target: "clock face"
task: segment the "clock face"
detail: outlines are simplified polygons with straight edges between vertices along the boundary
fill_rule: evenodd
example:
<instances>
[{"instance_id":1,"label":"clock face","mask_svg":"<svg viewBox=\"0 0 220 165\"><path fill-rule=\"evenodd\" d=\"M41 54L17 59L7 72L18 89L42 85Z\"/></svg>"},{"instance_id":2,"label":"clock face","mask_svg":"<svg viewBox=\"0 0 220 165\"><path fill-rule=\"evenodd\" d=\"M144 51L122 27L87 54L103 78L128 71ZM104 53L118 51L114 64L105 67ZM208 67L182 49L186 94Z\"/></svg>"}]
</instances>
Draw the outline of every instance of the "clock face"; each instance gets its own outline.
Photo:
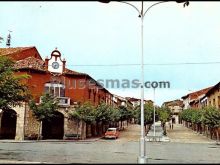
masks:
<instances>
[{"instance_id":1,"label":"clock face","mask_svg":"<svg viewBox=\"0 0 220 165\"><path fill-rule=\"evenodd\" d=\"M53 69L58 69L59 67L59 63L57 62L53 62L52 65Z\"/></svg>"}]
</instances>

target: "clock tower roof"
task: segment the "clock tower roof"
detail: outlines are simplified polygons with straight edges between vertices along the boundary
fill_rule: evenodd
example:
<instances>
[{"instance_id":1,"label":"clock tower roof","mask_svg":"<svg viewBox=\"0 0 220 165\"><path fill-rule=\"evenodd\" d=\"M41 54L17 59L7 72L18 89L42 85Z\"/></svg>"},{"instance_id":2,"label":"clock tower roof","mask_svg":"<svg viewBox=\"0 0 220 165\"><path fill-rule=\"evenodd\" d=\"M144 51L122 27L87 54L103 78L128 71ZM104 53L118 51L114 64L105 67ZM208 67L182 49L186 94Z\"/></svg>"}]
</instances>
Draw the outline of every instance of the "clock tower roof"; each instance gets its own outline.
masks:
<instances>
[{"instance_id":1,"label":"clock tower roof","mask_svg":"<svg viewBox=\"0 0 220 165\"><path fill-rule=\"evenodd\" d=\"M61 55L61 54L56 48L53 52L52 50L51 56L56 56L60 57Z\"/></svg>"}]
</instances>

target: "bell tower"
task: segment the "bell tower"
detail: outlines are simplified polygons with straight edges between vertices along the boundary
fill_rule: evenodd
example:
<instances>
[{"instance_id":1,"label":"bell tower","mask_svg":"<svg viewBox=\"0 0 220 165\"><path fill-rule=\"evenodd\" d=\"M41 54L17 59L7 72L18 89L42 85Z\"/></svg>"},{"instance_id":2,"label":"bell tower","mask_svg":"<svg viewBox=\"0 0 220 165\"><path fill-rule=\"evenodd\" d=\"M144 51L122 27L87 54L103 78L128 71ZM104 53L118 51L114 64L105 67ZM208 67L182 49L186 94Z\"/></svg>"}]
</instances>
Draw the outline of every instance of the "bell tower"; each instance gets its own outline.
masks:
<instances>
[{"instance_id":1,"label":"bell tower","mask_svg":"<svg viewBox=\"0 0 220 165\"><path fill-rule=\"evenodd\" d=\"M49 72L61 74L63 73L65 69L65 66L66 62L64 58L62 61L61 57L61 53L57 50L57 47L53 52L52 50L51 56L50 58L46 58L45 61L45 63Z\"/></svg>"}]
</instances>

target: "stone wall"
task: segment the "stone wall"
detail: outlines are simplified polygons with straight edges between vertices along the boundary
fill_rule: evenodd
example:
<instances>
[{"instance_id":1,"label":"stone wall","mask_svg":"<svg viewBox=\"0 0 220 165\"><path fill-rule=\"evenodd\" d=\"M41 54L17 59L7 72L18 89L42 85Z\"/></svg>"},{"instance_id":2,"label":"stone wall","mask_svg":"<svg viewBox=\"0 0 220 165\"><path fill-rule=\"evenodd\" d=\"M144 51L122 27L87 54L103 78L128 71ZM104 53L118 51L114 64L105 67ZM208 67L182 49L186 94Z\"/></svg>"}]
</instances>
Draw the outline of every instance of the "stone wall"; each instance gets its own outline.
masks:
<instances>
[{"instance_id":1,"label":"stone wall","mask_svg":"<svg viewBox=\"0 0 220 165\"><path fill-rule=\"evenodd\" d=\"M36 119L33 115L32 109L31 111L29 108L29 106L26 110L25 117L25 135L26 137L30 135L37 134L39 134L40 124L40 122L36 120Z\"/></svg>"},{"instance_id":2,"label":"stone wall","mask_svg":"<svg viewBox=\"0 0 220 165\"><path fill-rule=\"evenodd\" d=\"M40 123L34 116L32 111L27 104L28 103L23 103L22 106L18 106L13 108L16 112L17 114L16 133L15 140L24 140L26 137L26 140L28 136L36 134L39 134L40 124ZM86 127L86 123L85 123L81 121L79 123L79 129L77 121L68 119L68 112L72 109L74 109L74 107L64 108L60 107L58 111L64 115L64 135L67 134L80 134L81 138L82 139L86 139L87 130ZM91 128L89 128L89 134L87 135L91 136ZM0 116L1 118L1 114Z\"/></svg>"}]
</instances>

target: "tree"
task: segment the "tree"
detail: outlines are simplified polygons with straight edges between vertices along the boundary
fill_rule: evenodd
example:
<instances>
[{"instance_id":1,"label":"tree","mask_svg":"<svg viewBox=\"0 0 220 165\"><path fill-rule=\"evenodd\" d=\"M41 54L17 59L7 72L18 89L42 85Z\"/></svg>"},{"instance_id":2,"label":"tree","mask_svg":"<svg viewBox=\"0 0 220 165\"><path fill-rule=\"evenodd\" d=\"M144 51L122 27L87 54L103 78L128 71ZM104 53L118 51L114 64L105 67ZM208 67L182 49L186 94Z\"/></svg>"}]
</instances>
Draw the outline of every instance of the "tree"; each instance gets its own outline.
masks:
<instances>
[{"instance_id":1,"label":"tree","mask_svg":"<svg viewBox=\"0 0 220 165\"><path fill-rule=\"evenodd\" d=\"M95 121L95 115L94 108L89 102L85 102L85 103L81 105L74 110L69 113L69 118L72 119L76 120L77 122L77 134L78 136L79 125L81 120L82 121L86 123L86 124L90 124Z\"/></svg>"},{"instance_id":2,"label":"tree","mask_svg":"<svg viewBox=\"0 0 220 165\"><path fill-rule=\"evenodd\" d=\"M16 69L14 67L15 62L11 59L3 56L0 56L0 109L5 110L9 109L14 106L21 105L22 102L27 100L30 99L30 94L27 86L24 81L25 80L29 78L30 78L27 74L17 75L15 73Z\"/></svg>"},{"instance_id":3,"label":"tree","mask_svg":"<svg viewBox=\"0 0 220 165\"><path fill-rule=\"evenodd\" d=\"M204 124L208 125L208 126L210 129L215 131L216 132L217 140L218 142L219 140L218 128L220 127L220 113L219 109L218 109L215 107L206 107L205 109L204 107L204 111L203 122Z\"/></svg>"},{"instance_id":4,"label":"tree","mask_svg":"<svg viewBox=\"0 0 220 165\"><path fill-rule=\"evenodd\" d=\"M165 127L166 122L170 120L171 116L171 110L167 107L160 107L162 108L158 108L157 111L157 112L159 119L161 122L162 127L164 131L164 135L166 135L166 125Z\"/></svg>"},{"instance_id":5,"label":"tree","mask_svg":"<svg viewBox=\"0 0 220 165\"><path fill-rule=\"evenodd\" d=\"M31 100L29 103L30 108L33 112L33 113L36 118L40 123L38 138L38 139L42 137L42 121L45 120L50 120L53 116L54 118L55 113L58 109L58 103L57 99L50 94L49 93L46 93L42 96L41 101L41 102L38 106L34 100Z\"/></svg>"},{"instance_id":6,"label":"tree","mask_svg":"<svg viewBox=\"0 0 220 165\"><path fill-rule=\"evenodd\" d=\"M110 119L114 124L114 126L116 122L119 122L121 115L120 117L120 112L118 108L111 108L111 109L110 113L111 111L110 115Z\"/></svg>"},{"instance_id":7,"label":"tree","mask_svg":"<svg viewBox=\"0 0 220 165\"><path fill-rule=\"evenodd\" d=\"M100 104L96 107L95 114L95 120L97 125L97 129L99 124L100 123L105 124L109 123L110 120L111 122L111 107L104 102L100 102L102 103ZM102 134L103 133L103 129L101 132L98 133Z\"/></svg>"},{"instance_id":8,"label":"tree","mask_svg":"<svg viewBox=\"0 0 220 165\"><path fill-rule=\"evenodd\" d=\"M119 106L120 119L121 123L121 128L125 129L124 128L122 124L123 122L124 121L128 119L128 114L129 116L128 112L129 113L127 108L124 106Z\"/></svg>"},{"instance_id":9,"label":"tree","mask_svg":"<svg viewBox=\"0 0 220 165\"><path fill-rule=\"evenodd\" d=\"M149 103L145 103L147 104L144 104L144 125L146 130L146 125L150 125L153 124L154 110L153 104ZM141 124L141 109L140 105L134 108L136 109L134 110L135 112L136 119L138 124Z\"/></svg>"}]
</instances>

